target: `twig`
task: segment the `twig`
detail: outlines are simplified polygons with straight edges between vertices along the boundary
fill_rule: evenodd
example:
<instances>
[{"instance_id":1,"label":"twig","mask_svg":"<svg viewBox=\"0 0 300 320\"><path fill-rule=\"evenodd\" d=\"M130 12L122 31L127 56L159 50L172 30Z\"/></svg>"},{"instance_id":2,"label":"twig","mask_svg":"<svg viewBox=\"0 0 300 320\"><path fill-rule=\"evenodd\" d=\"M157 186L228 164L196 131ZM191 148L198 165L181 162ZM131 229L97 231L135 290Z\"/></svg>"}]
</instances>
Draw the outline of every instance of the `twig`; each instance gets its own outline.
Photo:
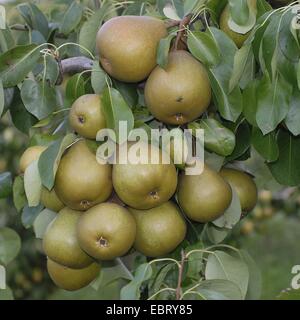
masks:
<instances>
[{"instance_id":1,"label":"twig","mask_svg":"<svg viewBox=\"0 0 300 320\"><path fill-rule=\"evenodd\" d=\"M177 26L181 25L180 24L180 21L174 20L170 20L172 19L168 20L165 21L165 25L167 29L170 28Z\"/></svg>"},{"instance_id":2,"label":"twig","mask_svg":"<svg viewBox=\"0 0 300 320\"><path fill-rule=\"evenodd\" d=\"M97 10L101 7L101 3L100 0L94 0L94 5L96 10Z\"/></svg>"},{"instance_id":3,"label":"twig","mask_svg":"<svg viewBox=\"0 0 300 320\"><path fill-rule=\"evenodd\" d=\"M176 292L176 300L180 300L181 296L181 287L183 275L185 259L186 258L184 250L182 250L181 253L181 261L179 270L178 281Z\"/></svg>"},{"instance_id":4,"label":"twig","mask_svg":"<svg viewBox=\"0 0 300 320\"><path fill-rule=\"evenodd\" d=\"M177 50L178 50L180 41L185 37L185 31L187 24L188 26L192 18L192 14L190 14L186 16L181 20L179 27L179 30L177 34L177 36L175 42L174 49Z\"/></svg>"}]
</instances>

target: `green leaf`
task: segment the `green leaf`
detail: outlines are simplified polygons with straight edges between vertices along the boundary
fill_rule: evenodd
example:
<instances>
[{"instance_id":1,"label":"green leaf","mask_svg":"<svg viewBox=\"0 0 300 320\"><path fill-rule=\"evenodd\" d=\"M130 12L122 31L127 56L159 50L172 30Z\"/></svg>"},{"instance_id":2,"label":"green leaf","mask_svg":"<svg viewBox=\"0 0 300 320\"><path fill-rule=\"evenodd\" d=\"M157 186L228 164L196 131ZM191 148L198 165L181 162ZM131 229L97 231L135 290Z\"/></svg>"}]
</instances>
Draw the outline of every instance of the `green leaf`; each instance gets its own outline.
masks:
<instances>
[{"instance_id":1,"label":"green leaf","mask_svg":"<svg viewBox=\"0 0 300 320\"><path fill-rule=\"evenodd\" d=\"M0 78L0 119L2 115L4 110L5 104L5 95L3 86L2 81Z\"/></svg>"},{"instance_id":2,"label":"green leaf","mask_svg":"<svg viewBox=\"0 0 300 320\"><path fill-rule=\"evenodd\" d=\"M243 300L246 296L249 280L249 271L247 266L243 260L239 259L221 251L214 251L214 253L209 255L205 271L205 276L206 280L213 280L217 279L222 280L227 280L235 283L239 288Z\"/></svg>"},{"instance_id":3,"label":"green leaf","mask_svg":"<svg viewBox=\"0 0 300 320\"><path fill-rule=\"evenodd\" d=\"M158 65L163 68L164 68L167 66L171 42L174 38L176 36L172 33L167 36L167 37L160 40L157 52L157 56L156 60Z\"/></svg>"},{"instance_id":4,"label":"green leaf","mask_svg":"<svg viewBox=\"0 0 300 320\"><path fill-rule=\"evenodd\" d=\"M96 94L101 94L106 86L107 86L106 79L107 79L107 75L102 68L101 68L98 60L94 61L92 70L91 75L91 84L93 89Z\"/></svg>"},{"instance_id":5,"label":"green leaf","mask_svg":"<svg viewBox=\"0 0 300 320\"><path fill-rule=\"evenodd\" d=\"M33 115L40 120L45 118L51 114L55 110L56 106L56 94L55 89L48 86L46 82L39 83L33 80L24 80L21 90L21 97L27 111Z\"/></svg>"},{"instance_id":6,"label":"green leaf","mask_svg":"<svg viewBox=\"0 0 300 320\"><path fill-rule=\"evenodd\" d=\"M136 84L134 84L126 83L115 80L113 80L113 83L115 87L120 93L130 108L132 108L136 106L138 102L138 94Z\"/></svg>"},{"instance_id":7,"label":"green leaf","mask_svg":"<svg viewBox=\"0 0 300 320\"><path fill-rule=\"evenodd\" d=\"M61 25L60 28L60 32L66 35L69 35L79 24L82 18L83 12L83 6L76 1L73 1L70 5L65 14Z\"/></svg>"},{"instance_id":8,"label":"green leaf","mask_svg":"<svg viewBox=\"0 0 300 320\"><path fill-rule=\"evenodd\" d=\"M248 84L248 85L243 92L243 113L247 121L253 126L257 127L256 119L257 107L257 93L259 82L257 79Z\"/></svg>"},{"instance_id":9,"label":"green leaf","mask_svg":"<svg viewBox=\"0 0 300 320\"><path fill-rule=\"evenodd\" d=\"M11 173L9 172L3 172L5 173L0 173L0 199L3 199L9 197L12 191L12 180Z\"/></svg>"},{"instance_id":10,"label":"green leaf","mask_svg":"<svg viewBox=\"0 0 300 320\"><path fill-rule=\"evenodd\" d=\"M115 131L118 143L122 143L124 141L119 141L120 136L119 127L120 121L127 122L127 130L128 128L127 134L134 128L134 119L132 111L130 109L120 93L120 92L113 88L106 88L103 93L101 98L103 106L103 109L107 124L108 128L109 128Z\"/></svg>"},{"instance_id":11,"label":"green leaf","mask_svg":"<svg viewBox=\"0 0 300 320\"><path fill-rule=\"evenodd\" d=\"M256 121L259 127L264 135L269 133L276 129L279 123L284 120L287 115L289 111L290 105L290 101L292 93L292 86L278 73L273 83L271 82L269 77L265 75L258 86L259 89L257 93L258 107L256 115Z\"/></svg>"},{"instance_id":12,"label":"green leaf","mask_svg":"<svg viewBox=\"0 0 300 320\"><path fill-rule=\"evenodd\" d=\"M19 176L15 178L13 186L13 198L14 204L18 212L19 212L24 208L27 203L27 201L24 186L24 178L21 176Z\"/></svg>"},{"instance_id":13,"label":"green leaf","mask_svg":"<svg viewBox=\"0 0 300 320\"><path fill-rule=\"evenodd\" d=\"M286 131L280 130L277 137L277 140L279 148L279 157L277 161L269 164L269 168L273 176L280 184L290 186L296 186L300 184L300 169L299 165L300 157L300 137L295 137L290 134Z\"/></svg>"},{"instance_id":14,"label":"green leaf","mask_svg":"<svg viewBox=\"0 0 300 320\"><path fill-rule=\"evenodd\" d=\"M75 74L68 80L66 88L66 97L68 104L72 105L75 100L81 96L85 94L85 82L83 76L80 74Z\"/></svg>"},{"instance_id":15,"label":"green leaf","mask_svg":"<svg viewBox=\"0 0 300 320\"><path fill-rule=\"evenodd\" d=\"M39 214L35 220L33 225L36 238L41 239L43 239L43 237L50 223L57 217L57 213L54 212L48 209L44 209L43 211L39 213Z\"/></svg>"},{"instance_id":16,"label":"green leaf","mask_svg":"<svg viewBox=\"0 0 300 320\"><path fill-rule=\"evenodd\" d=\"M41 193L42 185L38 167L38 160L32 162L26 170L24 174L24 186L25 192L28 202L28 206L31 207L37 207L40 202Z\"/></svg>"},{"instance_id":17,"label":"green leaf","mask_svg":"<svg viewBox=\"0 0 300 320\"><path fill-rule=\"evenodd\" d=\"M25 206L23 210L21 219L23 224L26 229L30 228L33 224L36 218L40 213L43 209L43 206L41 205L36 206L38 207L33 207Z\"/></svg>"},{"instance_id":18,"label":"green leaf","mask_svg":"<svg viewBox=\"0 0 300 320\"><path fill-rule=\"evenodd\" d=\"M9 50L10 49L15 46L15 42L13 37L12 34L11 30L8 28L7 28L3 30L0 29L0 52L5 52Z\"/></svg>"},{"instance_id":19,"label":"green leaf","mask_svg":"<svg viewBox=\"0 0 300 320\"><path fill-rule=\"evenodd\" d=\"M277 143L276 138L275 132L272 132L264 136L260 130L260 129L254 127L252 130L252 134L251 139L252 144L257 151L265 160L269 162L273 162L277 160L279 155L279 151Z\"/></svg>"},{"instance_id":20,"label":"green leaf","mask_svg":"<svg viewBox=\"0 0 300 320\"><path fill-rule=\"evenodd\" d=\"M24 45L13 48L1 55L0 56L0 77L2 80L4 88L11 87L15 86L20 83L35 66L40 56L40 53L36 45L32 44Z\"/></svg>"},{"instance_id":21,"label":"green leaf","mask_svg":"<svg viewBox=\"0 0 300 320\"><path fill-rule=\"evenodd\" d=\"M42 79L40 80L43 82L43 86L47 87L48 86L55 86L59 75L59 69L57 61L51 56L47 55L45 58L44 63L44 69L41 75Z\"/></svg>"},{"instance_id":22,"label":"green leaf","mask_svg":"<svg viewBox=\"0 0 300 320\"><path fill-rule=\"evenodd\" d=\"M0 228L0 263L4 264L4 266L8 265L11 261L15 259L19 252L21 247L21 241L19 235L13 230L9 228Z\"/></svg>"},{"instance_id":23,"label":"green leaf","mask_svg":"<svg viewBox=\"0 0 300 320\"><path fill-rule=\"evenodd\" d=\"M214 244L218 244L225 240L225 239L228 235L230 231L229 229L224 228L220 228L216 227L213 223L209 223L207 226L206 231L207 236L210 242Z\"/></svg>"},{"instance_id":24,"label":"green leaf","mask_svg":"<svg viewBox=\"0 0 300 320\"><path fill-rule=\"evenodd\" d=\"M210 67L215 66L219 64L221 60L221 55L220 50L213 36L210 32L205 32L195 31L193 32L189 32L187 41L188 47L193 56L206 65Z\"/></svg>"},{"instance_id":25,"label":"green leaf","mask_svg":"<svg viewBox=\"0 0 300 320\"><path fill-rule=\"evenodd\" d=\"M122 288L121 293L121 300L139 300L140 296L140 289L143 283L150 279L152 275L152 267L148 263L144 263L138 267L135 273L134 279L128 284Z\"/></svg>"},{"instance_id":26,"label":"green leaf","mask_svg":"<svg viewBox=\"0 0 300 320\"><path fill-rule=\"evenodd\" d=\"M292 94L290 105L290 109L285 120L285 123L287 127L292 134L296 136L300 135L300 112L299 107L300 95L300 91L296 89L294 89L293 96Z\"/></svg>"},{"instance_id":27,"label":"green leaf","mask_svg":"<svg viewBox=\"0 0 300 320\"><path fill-rule=\"evenodd\" d=\"M297 72L297 82L299 90L300 90L300 59L297 65L297 70L296 68Z\"/></svg>"},{"instance_id":28,"label":"green leaf","mask_svg":"<svg viewBox=\"0 0 300 320\"><path fill-rule=\"evenodd\" d=\"M65 150L75 141L76 137L74 134L69 134L64 137L52 143L41 155L38 162L39 172L41 179L42 183L49 191L53 188L55 180L55 176L57 171L60 160Z\"/></svg>"}]
</instances>

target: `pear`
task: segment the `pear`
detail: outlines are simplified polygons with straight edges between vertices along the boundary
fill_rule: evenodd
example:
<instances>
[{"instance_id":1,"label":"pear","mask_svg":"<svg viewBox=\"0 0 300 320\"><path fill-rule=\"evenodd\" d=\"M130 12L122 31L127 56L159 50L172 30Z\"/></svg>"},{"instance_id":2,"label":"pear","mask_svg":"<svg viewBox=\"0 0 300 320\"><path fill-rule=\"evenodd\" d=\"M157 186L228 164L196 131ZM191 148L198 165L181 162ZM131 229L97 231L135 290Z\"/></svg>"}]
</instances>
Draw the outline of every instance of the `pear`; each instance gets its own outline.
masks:
<instances>
[{"instance_id":1,"label":"pear","mask_svg":"<svg viewBox=\"0 0 300 320\"><path fill-rule=\"evenodd\" d=\"M151 113L160 121L168 124L177 125L181 125L193 121L205 112L209 105L211 100L211 88L208 76L206 71L202 64L185 51L179 50L170 53L168 63L165 69L157 66L150 75L146 83L145 90L145 101Z\"/></svg>"},{"instance_id":2,"label":"pear","mask_svg":"<svg viewBox=\"0 0 300 320\"><path fill-rule=\"evenodd\" d=\"M58 215L55 220L51 223L47 229L43 239L43 248L46 255L52 260L62 265L75 269L79 269L84 268L90 265L94 260L86 254L80 247L78 243L76 232L77 224L80 217L82 213L68 208L64 208Z\"/></svg>"},{"instance_id":3,"label":"pear","mask_svg":"<svg viewBox=\"0 0 300 320\"><path fill-rule=\"evenodd\" d=\"M178 187L178 200L181 207L187 216L187 217L196 222L205 223L213 221L220 217L230 205L232 200L232 191L230 185L223 179L219 173L211 169L206 165L204 165L204 171L199 175L186 175L184 172L180 177Z\"/></svg>"},{"instance_id":4,"label":"pear","mask_svg":"<svg viewBox=\"0 0 300 320\"><path fill-rule=\"evenodd\" d=\"M77 133L86 138L91 139L96 139L98 131L106 127L106 121L104 115L102 111L102 106L100 96L95 94L88 94L80 97L73 103L69 116L69 121L71 126Z\"/></svg>"},{"instance_id":5,"label":"pear","mask_svg":"<svg viewBox=\"0 0 300 320\"><path fill-rule=\"evenodd\" d=\"M98 163L96 156L89 148L85 140L80 140L71 147L61 160L57 172L55 182L55 192L63 203L69 207L75 210L85 211L97 204L106 201L112 192L111 165Z\"/></svg>"},{"instance_id":6,"label":"pear","mask_svg":"<svg viewBox=\"0 0 300 320\"><path fill-rule=\"evenodd\" d=\"M78 290L85 287L91 283L99 274L101 269L99 264L93 263L86 268L78 269L74 269L63 266L55 262L48 258L47 263L47 269L50 277L56 285L62 289L69 291L73 291Z\"/></svg>"},{"instance_id":7,"label":"pear","mask_svg":"<svg viewBox=\"0 0 300 320\"><path fill-rule=\"evenodd\" d=\"M223 168L220 172L221 176L232 185L235 189L237 193L240 200L242 211L247 212L253 210L257 203L258 193L256 185L250 175L244 172L238 170L227 168Z\"/></svg>"},{"instance_id":8,"label":"pear","mask_svg":"<svg viewBox=\"0 0 300 320\"><path fill-rule=\"evenodd\" d=\"M243 34L238 33L230 29L228 22L230 18L230 9L228 4L223 11L220 17L219 25L221 30L228 35L228 37L232 39L238 48L242 47L242 46L248 37L250 33L250 32Z\"/></svg>"},{"instance_id":9,"label":"pear","mask_svg":"<svg viewBox=\"0 0 300 320\"><path fill-rule=\"evenodd\" d=\"M156 65L156 54L159 42L163 38L167 36L167 30L163 21L152 17L140 16L119 16L108 20L100 29L97 35L97 45L100 56L100 61L106 72L116 79L125 82L138 82L146 79Z\"/></svg>"},{"instance_id":10,"label":"pear","mask_svg":"<svg viewBox=\"0 0 300 320\"><path fill-rule=\"evenodd\" d=\"M113 167L113 186L118 196L124 203L133 208L138 209L149 209L158 206L167 201L172 197L176 190L177 184L177 174L175 166L172 162L166 164L162 162L163 155L168 156L163 151L156 147L151 150L151 146L145 142L140 143L140 154L148 154L148 159L145 159L145 163L135 164L130 162L126 164L117 163ZM150 163L150 158L153 152L158 158L158 163L154 164ZM133 145L128 144L128 150L122 149L122 152L128 152Z\"/></svg>"},{"instance_id":11,"label":"pear","mask_svg":"<svg viewBox=\"0 0 300 320\"><path fill-rule=\"evenodd\" d=\"M77 235L79 243L82 249L88 253L88 254L96 259L105 260L112 260L125 254L129 251L132 246L135 239L136 231L136 224L134 218L127 209L114 203L102 203L90 209L80 217L77 227Z\"/></svg>"},{"instance_id":12,"label":"pear","mask_svg":"<svg viewBox=\"0 0 300 320\"><path fill-rule=\"evenodd\" d=\"M130 208L129 209L136 221L137 229L136 239L134 245L136 250L149 257L159 257L167 254L171 252L184 240L187 229L186 224L177 206L173 203L169 201L157 207L146 210L138 210Z\"/></svg>"},{"instance_id":13,"label":"pear","mask_svg":"<svg viewBox=\"0 0 300 320\"><path fill-rule=\"evenodd\" d=\"M58 197L54 189L53 189L50 191L44 187L42 187L41 196L41 202L46 208L51 210L55 212L58 212L64 208L65 206Z\"/></svg>"},{"instance_id":14,"label":"pear","mask_svg":"<svg viewBox=\"0 0 300 320\"><path fill-rule=\"evenodd\" d=\"M45 146L32 146L25 150L25 151L22 156L21 156L19 165L19 169L21 173L24 173L29 165L34 161L39 159L40 155L48 148Z\"/></svg>"}]
</instances>

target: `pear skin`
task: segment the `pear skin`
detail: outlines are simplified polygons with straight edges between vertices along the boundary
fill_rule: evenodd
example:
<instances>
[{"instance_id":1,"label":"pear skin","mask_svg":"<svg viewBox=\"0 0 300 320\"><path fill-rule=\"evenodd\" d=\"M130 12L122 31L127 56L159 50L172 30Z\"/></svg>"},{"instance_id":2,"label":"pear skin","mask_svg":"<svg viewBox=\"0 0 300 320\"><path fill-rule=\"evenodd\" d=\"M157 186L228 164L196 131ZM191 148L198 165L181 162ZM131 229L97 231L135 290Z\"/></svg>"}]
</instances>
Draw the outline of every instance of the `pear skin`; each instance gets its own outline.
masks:
<instances>
[{"instance_id":1,"label":"pear skin","mask_svg":"<svg viewBox=\"0 0 300 320\"><path fill-rule=\"evenodd\" d=\"M106 72L116 79L125 82L138 82L146 79L156 65L156 57L159 41L163 38L167 36L167 30L163 21L152 17L140 16L119 16L108 20L100 29L97 35L97 45L100 56L100 61L102 66Z\"/></svg>"},{"instance_id":2,"label":"pear skin","mask_svg":"<svg viewBox=\"0 0 300 320\"><path fill-rule=\"evenodd\" d=\"M112 192L112 182L111 173L112 169L111 165L98 163L96 156L87 145L86 140L80 140L72 146L70 148L61 160L57 172L55 182L55 192L63 203L69 207L75 210L85 211L97 204L106 201Z\"/></svg>"},{"instance_id":3,"label":"pear skin","mask_svg":"<svg viewBox=\"0 0 300 320\"><path fill-rule=\"evenodd\" d=\"M51 210L55 212L58 212L64 208L65 206L58 197L54 189L53 189L50 191L44 187L43 186L41 193L41 202L46 208Z\"/></svg>"},{"instance_id":4,"label":"pear skin","mask_svg":"<svg viewBox=\"0 0 300 320\"><path fill-rule=\"evenodd\" d=\"M165 69L157 66L150 75L146 83L145 90L145 101L147 106L154 117L164 123L175 125L181 125L193 121L203 114L209 106L211 99L211 88L208 76L206 71L202 64L198 61L189 53L182 50L170 52L168 63Z\"/></svg>"},{"instance_id":5,"label":"pear skin","mask_svg":"<svg viewBox=\"0 0 300 320\"><path fill-rule=\"evenodd\" d=\"M48 148L45 146L34 146L27 149L26 149L22 156L21 156L19 165L19 169L21 173L24 173L29 165L34 161L39 159L40 155Z\"/></svg>"}]
</instances>

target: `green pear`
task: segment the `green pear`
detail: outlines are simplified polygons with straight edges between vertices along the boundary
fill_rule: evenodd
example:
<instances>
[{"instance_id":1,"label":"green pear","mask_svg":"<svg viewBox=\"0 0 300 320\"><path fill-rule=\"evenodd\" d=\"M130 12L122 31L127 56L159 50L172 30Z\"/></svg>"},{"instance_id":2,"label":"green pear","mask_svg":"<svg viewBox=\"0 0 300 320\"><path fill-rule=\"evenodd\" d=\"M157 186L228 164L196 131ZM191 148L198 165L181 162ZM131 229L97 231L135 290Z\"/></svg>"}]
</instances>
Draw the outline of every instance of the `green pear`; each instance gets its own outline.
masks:
<instances>
[{"instance_id":1,"label":"green pear","mask_svg":"<svg viewBox=\"0 0 300 320\"><path fill-rule=\"evenodd\" d=\"M25 172L27 168L33 161L38 160L40 156L47 148L46 146L33 146L28 148L27 148L20 158L19 167L20 172L23 173Z\"/></svg>"},{"instance_id":2,"label":"green pear","mask_svg":"<svg viewBox=\"0 0 300 320\"><path fill-rule=\"evenodd\" d=\"M137 228L136 239L134 245L136 250L149 257L159 257L167 254L171 252L184 240L187 229L186 224L177 206L173 203L169 201L157 207L146 210L138 210L130 208L129 209L136 221Z\"/></svg>"},{"instance_id":3,"label":"green pear","mask_svg":"<svg viewBox=\"0 0 300 320\"><path fill-rule=\"evenodd\" d=\"M72 209L77 210L84 211L99 203L106 201L112 192L111 165L105 164L101 164L97 161L96 156L89 148L85 140L81 140L71 146L61 160L57 172L55 182L55 191L62 202Z\"/></svg>"},{"instance_id":4,"label":"green pear","mask_svg":"<svg viewBox=\"0 0 300 320\"><path fill-rule=\"evenodd\" d=\"M232 200L232 191L230 185L223 179L219 173L211 169L205 164L203 172L199 175L186 175L184 172L180 177L178 187L178 200L181 207L187 216L187 217L196 222L205 223L213 221L220 217L230 205Z\"/></svg>"},{"instance_id":5,"label":"green pear","mask_svg":"<svg viewBox=\"0 0 300 320\"><path fill-rule=\"evenodd\" d=\"M90 209L80 217L77 227L77 235L79 243L82 249L95 259L104 260L112 260L125 254L130 250L134 242L136 233L136 224L134 218L127 209L114 203L102 203Z\"/></svg>"},{"instance_id":6,"label":"green pear","mask_svg":"<svg viewBox=\"0 0 300 320\"><path fill-rule=\"evenodd\" d=\"M50 191L44 187L42 187L41 196L41 202L46 208L51 210L55 212L58 212L64 208L65 206L58 197L54 189L53 189Z\"/></svg>"},{"instance_id":7,"label":"green pear","mask_svg":"<svg viewBox=\"0 0 300 320\"><path fill-rule=\"evenodd\" d=\"M244 172L238 170L227 168L223 168L220 172L221 176L229 183L233 186L237 193L240 200L242 211L247 212L253 210L257 203L258 193L256 185L251 176Z\"/></svg>"},{"instance_id":8,"label":"green pear","mask_svg":"<svg viewBox=\"0 0 300 320\"><path fill-rule=\"evenodd\" d=\"M167 30L163 21L152 17L144 16L119 16L108 20L99 30L96 41L100 57L101 64L107 73L118 80L125 82L138 82L146 79L156 65L156 55L159 42L161 39L167 36Z\"/></svg>"},{"instance_id":9,"label":"green pear","mask_svg":"<svg viewBox=\"0 0 300 320\"><path fill-rule=\"evenodd\" d=\"M221 30L228 35L228 37L232 39L238 48L242 47L242 46L246 40L249 36L250 32L243 34L238 33L230 29L228 22L230 18L230 9L228 4L223 11L220 17L219 25Z\"/></svg>"},{"instance_id":10,"label":"green pear","mask_svg":"<svg viewBox=\"0 0 300 320\"><path fill-rule=\"evenodd\" d=\"M144 163L137 164L131 163L124 164L118 163L113 166L113 185L116 192L119 197L124 203L133 208L140 209L149 209L158 206L167 201L172 197L176 190L177 184L177 174L175 166L172 162L166 164L162 162L162 155L169 156L158 148L153 148L151 151L151 146L144 142L140 144L140 154L148 154L148 161L146 158ZM158 158L158 163L154 164L150 163L150 158L153 152ZM129 155L132 145L128 144L128 150L123 148L121 152L128 152Z\"/></svg>"},{"instance_id":11,"label":"green pear","mask_svg":"<svg viewBox=\"0 0 300 320\"><path fill-rule=\"evenodd\" d=\"M52 260L62 265L75 269L79 269L84 268L90 265L94 260L86 254L80 247L78 243L76 232L77 224L80 217L83 213L67 208L62 209L56 218L48 227L43 239L43 248L46 255Z\"/></svg>"},{"instance_id":12,"label":"green pear","mask_svg":"<svg viewBox=\"0 0 300 320\"><path fill-rule=\"evenodd\" d=\"M80 97L73 103L69 116L69 121L72 128L79 134L83 137L90 139L96 139L97 134L99 130L106 128L106 121L102 110L102 106L100 96L95 94L88 94Z\"/></svg>"},{"instance_id":13,"label":"green pear","mask_svg":"<svg viewBox=\"0 0 300 320\"><path fill-rule=\"evenodd\" d=\"M96 279L99 274L101 269L100 265L96 263L92 263L92 264L85 268L79 269L74 269L63 266L55 262L48 258L47 263L47 269L50 277L56 285L62 289L69 291L75 291L85 287L91 283L92 281Z\"/></svg>"},{"instance_id":14,"label":"green pear","mask_svg":"<svg viewBox=\"0 0 300 320\"><path fill-rule=\"evenodd\" d=\"M146 83L145 90L145 101L151 113L160 121L168 124L177 125L182 125L196 119L206 111L211 101L211 88L208 76L206 71L202 64L198 61L189 53L182 50L170 52L168 63L165 69L157 66L150 75Z\"/></svg>"}]
</instances>

